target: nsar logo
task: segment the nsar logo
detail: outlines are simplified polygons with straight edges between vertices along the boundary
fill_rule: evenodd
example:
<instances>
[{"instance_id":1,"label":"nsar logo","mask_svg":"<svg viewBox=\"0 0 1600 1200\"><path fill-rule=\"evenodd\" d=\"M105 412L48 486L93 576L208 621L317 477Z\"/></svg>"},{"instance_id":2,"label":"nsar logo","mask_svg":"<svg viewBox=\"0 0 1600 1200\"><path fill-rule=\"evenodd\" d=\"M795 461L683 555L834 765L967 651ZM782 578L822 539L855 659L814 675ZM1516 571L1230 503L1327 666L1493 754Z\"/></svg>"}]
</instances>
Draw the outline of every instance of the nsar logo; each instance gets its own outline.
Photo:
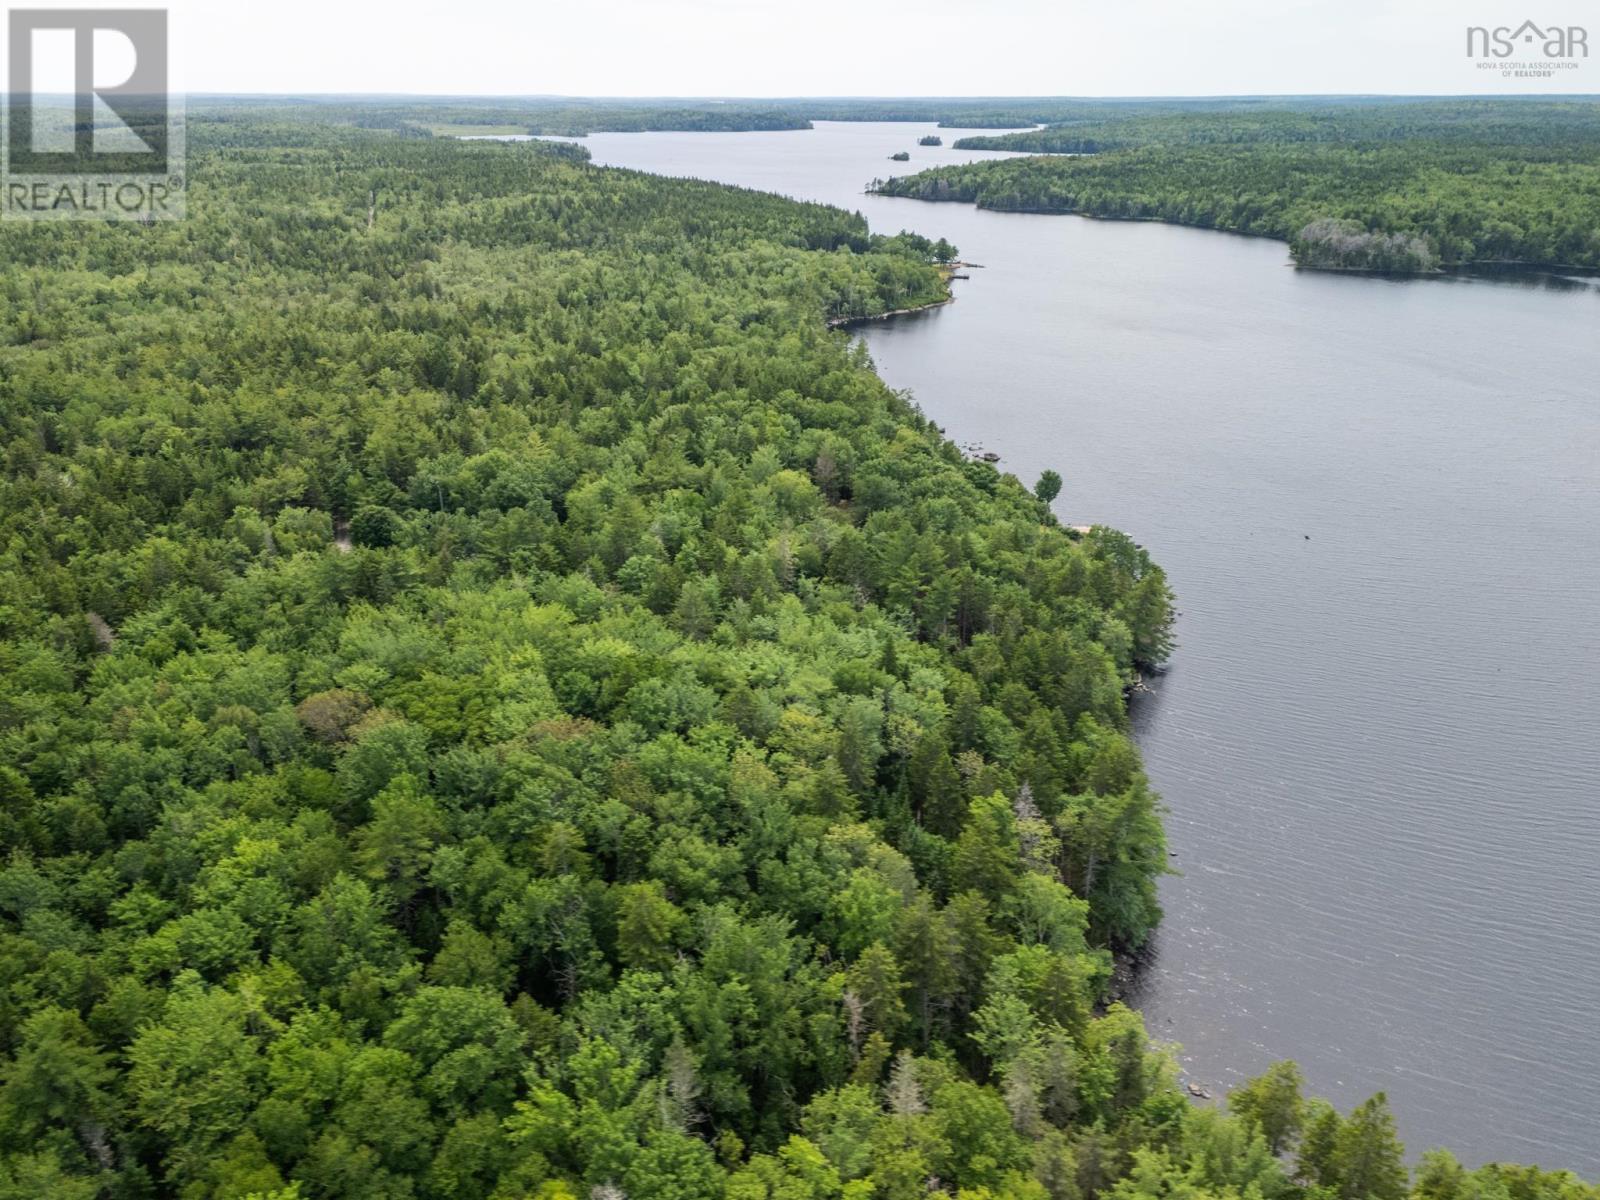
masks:
<instances>
[{"instance_id":1,"label":"nsar logo","mask_svg":"<svg viewBox=\"0 0 1600 1200\"><path fill-rule=\"evenodd\" d=\"M1588 31L1584 26L1551 24L1541 27L1529 19L1517 27L1503 26L1492 28L1477 26L1467 28L1467 57L1506 59L1517 53L1541 56L1554 59L1588 57Z\"/></svg>"}]
</instances>

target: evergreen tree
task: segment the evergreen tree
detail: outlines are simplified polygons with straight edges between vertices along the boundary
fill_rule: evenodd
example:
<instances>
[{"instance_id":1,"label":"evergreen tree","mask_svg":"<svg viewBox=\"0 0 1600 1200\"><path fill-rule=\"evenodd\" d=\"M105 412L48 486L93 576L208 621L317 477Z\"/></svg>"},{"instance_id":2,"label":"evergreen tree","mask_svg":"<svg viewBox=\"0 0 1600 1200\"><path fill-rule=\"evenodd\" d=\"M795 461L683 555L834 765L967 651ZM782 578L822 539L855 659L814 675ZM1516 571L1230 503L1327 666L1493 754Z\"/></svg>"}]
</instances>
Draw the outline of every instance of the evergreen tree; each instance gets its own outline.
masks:
<instances>
[{"instance_id":1,"label":"evergreen tree","mask_svg":"<svg viewBox=\"0 0 1600 1200\"><path fill-rule=\"evenodd\" d=\"M1401 1200L1408 1191L1408 1174L1404 1162L1404 1149L1397 1136L1385 1093L1379 1092L1355 1108L1341 1126L1333 1146L1332 1161L1339 1195L1345 1200Z\"/></svg>"}]
</instances>

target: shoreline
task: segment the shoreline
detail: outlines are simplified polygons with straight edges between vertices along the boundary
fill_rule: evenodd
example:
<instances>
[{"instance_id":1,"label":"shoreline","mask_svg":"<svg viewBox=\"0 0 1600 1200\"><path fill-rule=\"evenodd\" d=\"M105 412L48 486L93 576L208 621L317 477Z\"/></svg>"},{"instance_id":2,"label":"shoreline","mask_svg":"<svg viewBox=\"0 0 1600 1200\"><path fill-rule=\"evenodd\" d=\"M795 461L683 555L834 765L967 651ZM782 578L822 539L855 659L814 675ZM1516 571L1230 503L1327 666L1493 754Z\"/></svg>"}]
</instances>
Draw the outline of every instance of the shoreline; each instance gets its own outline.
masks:
<instances>
[{"instance_id":1,"label":"shoreline","mask_svg":"<svg viewBox=\"0 0 1600 1200\"><path fill-rule=\"evenodd\" d=\"M1440 266L1428 271L1400 271L1358 267L1322 266L1297 262L1291 254L1287 265L1299 270L1403 279L1431 279L1457 277L1486 278L1548 275L1570 273L1589 278L1600 277L1600 267L1521 260L1474 259ZM1031 216L1071 216L1093 221L1164 225L1277 242L1289 247L1290 239L1273 233L1241 230L1219 225L1167 219L1163 217L1105 214L1076 209L1035 206L998 206L985 204L974 198L909 196L888 191L870 189L864 194L934 204L967 204L980 211Z\"/></svg>"},{"instance_id":2,"label":"shoreline","mask_svg":"<svg viewBox=\"0 0 1600 1200\"><path fill-rule=\"evenodd\" d=\"M825 326L830 329L843 329L925 312L954 303L956 298L950 285L953 280L970 278L958 273L960 268L981 269L981 264L953 261L938 264L946 294L942 299L877 313L857 316L828 318Z\"/></svg>"},{"instance_id":3,"label":"shoreline","mask_svg":"<svg viewBox=\"0 0 1600 1200\"><path fill-rule=\"evenodd\" d=\"M955 259L938 265L947 294L943 299L868 315L828 318L825 326L830 329L847 328L925 312L954 303L956 298L950 285L952 281L970 279L969 275L960 272L964 269L970 270L983 269L983 264Z\"/></svg>"},{"instance_id":4,"label":"shoreline","mask_svg":"<svg viewBox=\"0 0 1600 1200\"><path fill-rule=\"evenodd\" d=\"M1103 995L1094 1005L1094 1011L1102 1015L1112 1004L1123 1003L1143 1014L1139 993L1143 983L1142 975L1154 968L1158 953L1156 939L1165 920L1164 916L1138 947L1110 947L1112 969ZM828 319L827 328L848 328L918 314L954 303L956 297L950 293L943 299L866 316ZM1186 1066L1174 1056L1180 1086L1188 1103L1199 1105L1219 1103L1217 1094L1194 1077ZM1123 690L1124 707L1131 719L1132 707L1141 693L1149 693L1141 670ZM956 260L942 265L947 288L951 279L959 277L956 273L959 268L980 269L983 265ZM1093 525L1062 525L1063 530L1076 541L1091 530ZM1167 1044L1148 1033L1152 1047ZM1162 668L1146 668L1154 674L1162 674ZM1168 849L1169 862L1176 853ZM969 447L962 446L963 454L969 454Z\"/></svg>"},{"instance_id":5,"label":"shoreline","mask_svg":"<svg viewBox=\"0 0 1600 1200\"><path fill-rule=\"evenodd\" d=\"M880 313L846 317L827 318L826 325L828 329L844 329L924 312L954 303L957 297L948 294L945 298L919 305L885 311Z\"/></svg>"}]
</instances>

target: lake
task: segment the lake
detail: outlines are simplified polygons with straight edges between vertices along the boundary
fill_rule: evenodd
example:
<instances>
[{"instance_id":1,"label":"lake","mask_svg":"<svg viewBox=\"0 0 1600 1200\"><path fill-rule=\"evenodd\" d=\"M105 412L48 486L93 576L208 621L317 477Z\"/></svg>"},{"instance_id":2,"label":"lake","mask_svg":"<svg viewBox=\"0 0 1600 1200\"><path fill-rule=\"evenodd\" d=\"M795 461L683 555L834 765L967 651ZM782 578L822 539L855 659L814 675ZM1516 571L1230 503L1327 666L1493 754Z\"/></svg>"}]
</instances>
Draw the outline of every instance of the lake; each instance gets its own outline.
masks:
<instances>
[{"instance_id":1,"label":"lake","mask_svg":"<svg viewBox=\"0 0 1600 1200\"><path fill-rule=\"evenodd\" d=\"M1065 476L1059 516L1126 529L1166 567L1182 608L1174 664L1135 705L1135 724L1151 776L1166 800L1176 874L1162 887L1167 916L1134 996L1155 1036L1179 1043L1187 1076L1218 1094L1278 1058L1298 1059L1312 1089L1346 1107L1385 1089L1412 1150L1448 1144L1470 1163L1509 1158L1600 1177L1600 379L1600 291L1585 282L1379 279L1296 272L1281 243L1153 224L997 213L860 194L871 177L990 156L917 146L927 124L822 124L814 132L603 134L583 139L597 162L735 183L861 210L876 230L949 237L975 268L950 306L862 330L880 370L960 442L981 442L1030 485L1046 466Z\"/></svg>"}]
</instances>

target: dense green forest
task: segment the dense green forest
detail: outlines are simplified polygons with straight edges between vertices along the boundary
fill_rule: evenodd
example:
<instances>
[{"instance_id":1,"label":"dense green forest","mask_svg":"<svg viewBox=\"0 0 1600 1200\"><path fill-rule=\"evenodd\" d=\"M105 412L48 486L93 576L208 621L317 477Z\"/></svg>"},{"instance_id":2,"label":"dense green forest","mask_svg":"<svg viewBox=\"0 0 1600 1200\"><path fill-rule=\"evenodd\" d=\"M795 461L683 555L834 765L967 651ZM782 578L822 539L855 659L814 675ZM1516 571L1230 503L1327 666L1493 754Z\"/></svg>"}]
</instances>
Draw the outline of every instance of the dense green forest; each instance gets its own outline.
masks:
<instances>
[{"instance_id":1,"label":"dense green forest","mask_svg":"<svg viewBox=\"0 0 1600 1200\"><path fill-rule=\"evenodd\" d=\"M1167 863L1158 808L1129 737L1123 689L1171 649L1172 600L1160 570L1123 534L1063 530L1041 495L951 446L828 320L937 299L945 250L913 235L872 236L858 215L737 189L591 167L569 147L451 141L238 110L191 113L189 220L155 225L8 225L0 230L0 575L0 1200L411 1200L797 1200L1021 1197L1025 1200L1596 1200L1573 1177L1428 1158L1410 1181L1381 1095L1341 1118L1282 1065L1216 1110L1191 1106L1134 1013L1107 999L1113 952L1140 945L1158 917L1154 882Z\"/></svg>"},{"instance_id":2,"label":"dense green forest","mask_svg":"<svg viewBox=\"0 0 1600 1200\"><path fill-rule=\"evenodd\" d=\"M958 146L1076 156L1008 159L930 171L880 184L885 193L931 200L959 200L1004 210L1080 213L1111 218L1162 220L1284 239L1301 265L1409 271L1488 264L1516 264L1600 268L1600 101L1460 100L1165 111L1158 107L1108 119L1085 119L1032 132L958 140Z\"/></svg>"}]
</instances>

